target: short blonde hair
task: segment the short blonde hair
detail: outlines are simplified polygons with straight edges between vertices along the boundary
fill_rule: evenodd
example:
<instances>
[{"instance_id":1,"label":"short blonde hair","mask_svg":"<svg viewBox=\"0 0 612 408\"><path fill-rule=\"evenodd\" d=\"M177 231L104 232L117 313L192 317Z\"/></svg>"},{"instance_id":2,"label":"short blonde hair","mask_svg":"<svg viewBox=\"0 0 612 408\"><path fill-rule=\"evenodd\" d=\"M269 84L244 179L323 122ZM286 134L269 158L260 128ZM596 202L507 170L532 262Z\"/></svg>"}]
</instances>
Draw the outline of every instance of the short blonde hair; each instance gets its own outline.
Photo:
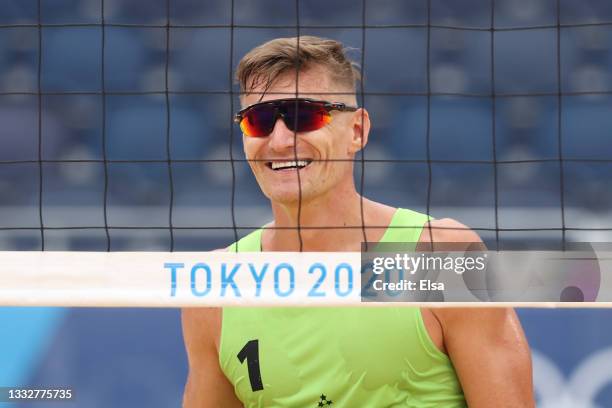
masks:
<instances>
[{"instance_id":1,"label":"short blonde hair","mask_svg":"<svg viewBox=\"0 0 612 408\"><path fill-rule=\"evenodd\" d=\"M291 70L303 71L315 66L325 67L333 80L355 91L356 84L361 78L357 64L347 57L347 49L339 41L313 36L301 36L289 38L280 38L269 41L253 49L244 56L239 63L236 72L236 80L240 86L241 92L246 92L264 83L265 89L281 75Z\"/></svg>"}]
</instances>

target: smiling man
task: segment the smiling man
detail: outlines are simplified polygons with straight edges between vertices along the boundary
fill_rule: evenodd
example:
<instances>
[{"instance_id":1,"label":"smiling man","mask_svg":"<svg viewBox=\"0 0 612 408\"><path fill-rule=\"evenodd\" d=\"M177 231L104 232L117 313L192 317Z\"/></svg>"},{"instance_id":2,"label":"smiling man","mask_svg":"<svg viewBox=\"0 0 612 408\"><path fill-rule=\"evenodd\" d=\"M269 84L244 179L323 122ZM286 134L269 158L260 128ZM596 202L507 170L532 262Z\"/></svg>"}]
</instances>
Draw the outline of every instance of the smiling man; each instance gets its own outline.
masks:
<instances>
[{"instance_id":1,"label":"smiling man","mask_svg":"<svg viewBox=\"0 0 612 408\"><path fill-rule=\"evenodd\" d=\"M449 407L533 407L531 356L521 327L512 308L363 308L236 308L183 310L183 331L190 366L184 398L184 407ZM242 90L242 110L235 115L242 129L245 154L262 192L270 199L274 220L228 247L228 251L360 251L362 242L407 242L415 248L434 242L481 242L476 234L452 219L432 220L429 216L406 209L398 209L361 197L355 189L353 171L355 154L367 144L371 122L366 110L357 106L355 87L359 74L346 56L342 44L332 40L306 36L298 38L279 38L253 49L240 62L236 74Z\"/></svg>"}]
</instances>

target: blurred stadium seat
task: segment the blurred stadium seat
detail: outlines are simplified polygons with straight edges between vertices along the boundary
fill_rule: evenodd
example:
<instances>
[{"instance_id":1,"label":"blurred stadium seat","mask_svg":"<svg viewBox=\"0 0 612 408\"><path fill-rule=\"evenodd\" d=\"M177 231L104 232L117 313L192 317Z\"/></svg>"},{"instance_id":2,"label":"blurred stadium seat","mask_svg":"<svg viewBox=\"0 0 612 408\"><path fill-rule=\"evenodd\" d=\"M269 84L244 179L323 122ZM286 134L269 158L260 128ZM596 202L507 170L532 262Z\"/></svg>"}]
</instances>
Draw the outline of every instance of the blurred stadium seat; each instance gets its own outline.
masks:
<instances>
[{"instance_id":1,"label":"blurred stadium seat","mask_svg":"<svg viewBox=\"0 0 612 408\"><path fill-rule=\"evenodd\" d=\"M43 45L42 56L42 89L46 91L101 91L101 42L102 36L100 27L54 27L43 29L42 41Z\"/></svg>"},{"instance_id":2,"label":"blurred stadium seat","mask_svg":"<svg viewBox=\"0 0 612 408\"><path fill-rule=\"evenodd\" d=\"M366 23L376 25L417 25L409 28L367 28L364 58L366 105L373 119L373 132L365 158L378 161L366 165L366 189L375 190L385 176L404 184L406 175L427 177L427 83L433 93L488 95L491 91L490 32L432 28L428 54L426 28L417 27L428 22L426 2L380 1L377 6L366 3ZM165 77L166 35L165 27L105 27L105 92L163 92L167 88L179 94L170 95L170 152L173 160L229 159L230 102L227 96L217 93L229 90L230 29L218 26L230 23L230 7L221 0L170 2L170 20L173 24L212 25L217 28L171 27L169 34L168 84ZM555 29L495 32L495 91L499 93L547 93L551 96L500 97L495 100L496 148L497 160L554 160L558 154L557 46ZM43 121L51 132L53 120L61 130L61 137L45 138L44 154L53 159L102 159L101 104L101 47L101 27L45 27L42 33L42 89L51 92L94 92L90 95L73 96L59 95L42 98L49 117ZM491 99L433 96L431 100L430 159L446 161L493 161ZM108 94L106 99L106 154L110 160L166 160L165 96ZM572 92L611 90L611 30L607 27L562 28L561 33L561 90ZM610 138L606 135L608 100L563 96L563 157L602 158L611 148ZM234 63L250 48L274 37L295 35L296 9L286 2L235 1L235 23L290 26L283 28L234 28ZM36 28L13 28L0 30L0 90L35 92L38 41ZM504 190L533 194L531 205L548 205L558 198L559 167L554 162L500 165L497 181ZM155 197L154 202L165 202L162 191L154 187L155 180L168 180L166 163L117 163L110 172L124 179L110 183L114 201L139 202L129 195ZM555 2L530 3L523 0L496 1L495 22L499 28L556 24ZM175 195L186 202L197 200L189 182L206 182L213 190L230 192L225 185L231 178L231 167L225 162L173 164L182 179L175 183ZM444 26L455 25L486 30L491 24L490 8L485 0L472 0L460 6L455 2L436 0L431 3L431 23ZM488 189L474 180L489 180L491 171L488 165L441 163L434 171L438 178L457 176L443 195L455 205L471 205L471 195L465 201L454 194L463 190L489 197ZM150 2L109 0L105 2L105 21L120 24L166 24L166 4L160 0ZM361 7L345 7L349 3L320 4L314 1L300 3L301 24L320 26L359 25L363 16ZM64 0L53 3L42 2L41 15L45 23L62 24L99 22L100 2ZM46 165L46 177L55 176L46 197L55 203L55 186L79 195L87 194L87 181L97 187L100 168L92 164L90 173L69 171L70 166ZM603 21L612 14L607 2L597 0L581 3L561 1L563 22ZM0 22L37 22L36 1L8 2ZM302 28L302 34L329 35L357 48L361 46L361 29L332 28ZM256 202L257 189L249 184L247 164L234 163L243 202ZM4 154L20 156L37 152L37 134L31 129ZM567 168L568 181L599 178L606 171L578 163ZM234 158L242 158L239 132L235 129ZM420 197L423 192L422 182L407 190ZM424 161L420 163L384 162L388 159ZM528 185L536 174L543 188ZM98 197L99 187L91 188L91 197ZM425 71L429 54L430 72ZM352 53L359 62L361 53Z\"/></svg>"}]
</instances>

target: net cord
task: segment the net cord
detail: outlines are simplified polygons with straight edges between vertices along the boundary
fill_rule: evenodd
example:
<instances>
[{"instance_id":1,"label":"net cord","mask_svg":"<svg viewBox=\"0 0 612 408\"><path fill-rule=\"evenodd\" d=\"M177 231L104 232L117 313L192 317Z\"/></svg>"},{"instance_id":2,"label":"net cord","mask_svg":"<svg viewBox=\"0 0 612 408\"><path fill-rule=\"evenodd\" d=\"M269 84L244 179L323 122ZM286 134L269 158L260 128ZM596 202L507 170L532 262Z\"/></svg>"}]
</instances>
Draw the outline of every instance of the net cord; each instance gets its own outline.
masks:
<instances>
[{"instance_id":1,"label":"net cord","mask_svg":"<svg viewBox=\"0 0 612 408\"><path fill-rule=\"evenodd\" d=\"M300 43L300 23L299 0L295 0L296 22L296 54L297 52L295 63L295 92L294 97L296 98L295 103L295 111L297 112L298 107L299 87L299 79L301 66L299 65ZM303 242L301 226L302 204L302 185L300 172L298 167L296 165L296 170L298 189L298 200L297 223L297 231L299 246L299 252L303 252ZM295 113L294 118L293 147L294 159L297 165L298 156L297 155L297 129L298 115Z\"/></svg>"},{"instance_id":2,"label":"net cord","mask_svg":"<svg viewBox=\"0 0 612 408\"><path fill-rule=\"evenodd\" d=\"M170 0L166 0L166 16L165 39L165 58L164 75L166 119L166 143L167 169L169 184L169 198L168 221L168 226L170 242L170 252L173 252L175 244L174 240L173 221L174 199L174 187L172 166L171 145L171 116L170 97L168 92L169 88L169 73L170 51Z\"/></svg>"},{"instance_id":3,"label":"net cord","mask_svg":"<svg viewBox=\"0 0 612 408\"><path fill-rule=\"evenodd\" d=\"M423 24L416 23L412 24L379 24L357 25L346 24L332 25L299 25L303 29L392 29L415 28L426 28L429 26L435 29L445 29L463 31L489 31L490 27L480 27L456 25L434 24ZM223 24L170 24L169 28L176 29L213 29L217 28L260 29L294 29L295 25L238 24L237 24ZM495 28L495 31L504 32L563 28L592 27L605 26L612 25L612 21L604 21L600 22L578 23L550 24L546 24L526 26L500 27ZM15 23L11 24L0 24L0 29L5 28L37 28L40 26L46 28L78 28L99 27L100 23ZM167 24L133 23L112 23L108 22L104 24L108 27L127 28L166 28Z\"/></svg>"},{"instance_id":4,"label":"net cord","mask_svg":"<svg viewBox=\"0 0 612 408\"><path fill-rule=\"evenodd\" d=\"M612 227L572 227L522 228L502 228L473 226L467 227L452 227L430 226L432 230L440 229L443 230L467 230L480 231L521 232L556 231L612 231ZM77 226L61 227L45 226L44 231L54 231L71 230L73 231L84 230L167 230L169 226ZM174 230L249 230L260 229L261 225L243 226L173 226ZM353 226L301 226L301 229L308 230L345 229L364 228L361 224ZM41 231L39 226L31 227L0 227L0 231ZM368 229L397 228L407 229L410 228L422 228L422 225L416 226L401 226L377 225L367 225ZM295 227L270 227L265 228L271 230L295 230Z\"/></svg>"},{"instance_id":5,"label":"net cord","mask_svg":"<svg viewBox=\"0 0 612 408\"><path fill-rule=\"evenodd\" d=\"M236 185L236 175L235 166L236 160L233 154L234 130L233 116L234 108L234 98L235 94L233 90L233 76L232 76L234 61L233 59L234 49L235 0L231 0L230 9L230 52L228 72L229 72L228 85L230 96L230 110L229 153L232 181L230 204L232 227L234 235L235 249L237 253L239 250L239 235L236 220L235 207Z\"/></svg>"},{"instance_id":6,"label":"net cord","mask_svg":"<svg viewBox=\"0 0 612 408\"><path fill-rule=\"evenodd\" d=\"M557 12L557 28L556 32L557 48L556 47L557 55L557 96L558 108L557 115L558 137L558 149L560 193L559 194L560 201L561 231L562 247L564 251L566 247L566 231L564 193L564 169L562 127L562 104L563 106L562 91L561 61L561 23L561 9L560 0L556 0Z\"/></svg>"},{"instance_id":7,"label":"net cord","mask_svg":"<svg viewBox=\"0 0 612 408\"><path fill-rule=\"evenodd\" d=\"M421 92L415 91L411 92L395 91L367 91L366 94L372 96L418 96L425 97L429 95L437 97L440 96L472 98L490 98L494 96L490 93L466 92ZM102 95L102 91L45 91L41 90L41 92L36 91L0 91L0 96L38 96L39 94L45 96L61 96L65 95L76 96L91 96ZM169 90L168 95L235 95L235 91L221 90L188 90L190 91ZM500 93L494 94L496 98L538 97L559 96L559 91L552 92L528 92ZM105 91L104 94L114 96L131 96L166 95L165 89L161 91ZM565 96L583 96L596 95L605 96L612 95L612 90L596 91L588 90L590 91L566 91L561 94ZM336 91L338 92L312 92L313 95L354 95L351 93ZM274 92L277 94L295 96L294 92L287 93L281 92ZM251 92L251 94L262 94L266 92Z\"/></svg>"},{"instance_id":8,"label":"net cord","mask_svg":"<svg viewBox=\"0 0 612 408\"><path fill-rule=\"evenodd\" d=\"M427 0L427 25L426 48L426 75L427 97L426 126L426 155L428 171L426 205L426 213L427 215L431 214L431 204L433 171L431 159L431 79L430 75L431 55L431 1ZM431 221L426 223L426 230L429 236L430 250L434 252L434 242Z\"/></svg>"},{"instance_id":9,"label":"net cord","mask_svg":"<svg viewBox=\"0 0 612 408\"><path fill-rule=\"evenodd\" d=\"M101 19L102 23L101 38L102 43L101 44L101 80L102 116L102 121L101 125L102 129L102 158L104 174L103 207L103 216L106 244L106 251L111 252L111 239L108 221L108 199L109 179L108 175L109 171L108 167L109 163L107 155L106 124L106 109L107 105L106 90L106 70L105 66L106 50L106 35L105 12L105 0L101 0Z\"/></svg>"},{"instance_id":10,"label":"net cord","mask_svg":"<svg viewBox=\"0 0 612 408\"><path fill-rule=\"evenodd\" d=\"M493 168L494 184L494 206L495 228L495 250L499 251L500 236L499 235L499 197L498 174L497 153L496 120L496 114L497 110L496 95L495 66L495 29L495 0L491 0L491 21L490 44L491 61L490 65L491 69L490 76L491 74L492 108L492 121L491 125L492 145Z\"/></svg>"},{"instance_id":11,"label":"net cord","mask_svg":"<svg viewBox=\"0 0 612 408\"><path fill-rule=\"evenodd\" d=\"M40 228L41 251L45 251L45 228L43 216L43 179L42 144L42 95L40 92L42 89L41 79L42 75L42 19L41 12L42 8L41 4L41 0L37 0L37 7L38 29L38 59L37 82L37 86L39 93L37 99L38 115L37 121L38 143L38 174L39 178L38 199L38 212Z\"/></svg>"},{"instance_id":12,"label":"net cord","mask_svg":"<svg viewBox=\"0 0 612 408\"><path fill-rule=\"evenodd\" d=\"M366 23L367 1L366 0L362 0L362 6L361 21L364 27L361 31L362 32L361 41L360 66L361 77L359 82L360 84L360 92L362 104L361 118L360 161L361 166L359 196L360 194L360 212L362 224L362 232L363 242L366 252L368 249L368 240L366 230L364 208L365 182L365 161L364 138L364 118L366 106L366 96L364 86L365 60L366 40L366 31L365 27Z\"/></svg>"}]
</instances>

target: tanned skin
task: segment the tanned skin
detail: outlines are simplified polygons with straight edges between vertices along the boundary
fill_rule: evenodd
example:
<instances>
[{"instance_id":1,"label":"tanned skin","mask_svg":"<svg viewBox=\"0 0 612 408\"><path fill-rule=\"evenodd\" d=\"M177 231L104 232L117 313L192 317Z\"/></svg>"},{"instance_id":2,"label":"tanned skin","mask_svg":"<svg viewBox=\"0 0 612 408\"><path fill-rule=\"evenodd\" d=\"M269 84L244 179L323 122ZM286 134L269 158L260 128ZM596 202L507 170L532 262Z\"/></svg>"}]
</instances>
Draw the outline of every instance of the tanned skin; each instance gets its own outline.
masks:
<instances>
[{"instance_id":1,"label":"tanned skin","mask_svg":"<svg viewBox=\"0 0 612 408\"><path fill-rule=\"evenodd\" d=\"M279 229L266 228L262 236L262 246L265 251L300 251L300 239L297 230L297 215L300 208L299 226L326 226L338 228L314 229L300 229L302 251L359 251L365 235L361 228L345 228L365 225L367 242L379 242L396 209L360 196L356 190L353 179L353 161L356 153L367 144L370 128L370 119L366 110L361 108L355 112L332 112L332 122L319 130L294 135L280 119L269 137L259 138L243 137L245 155L264 194L270 199L274 220L266 227L283 227ZM522 408L535 407L530 350L513 308L421 308L426 328L434 344L450 357L470 408ZM183 408L243 407L234 392L233 387L220 369L219 354L222 313L220 308L192 308L182 310L183 333L189 362L189 373L183 400ZM299 86L294 71L282 75L266 90L263 84L253 88L254 93L243 96L241 103L245 106L261 101L285 98L297 89L299 97L330 100L356 106L356 97L334 80L324 67L312 66L299 72ZM482 243L478 235L453 219L440 219L428 222L421 235L418 246L425 249L431 243ZM313 160L311 164L300 170L301 201L295 171L277 172L270 169L267 162L293 160L299 158ZM320 95L334 92L338 95Z\"/></svg>"}]
</instances>

